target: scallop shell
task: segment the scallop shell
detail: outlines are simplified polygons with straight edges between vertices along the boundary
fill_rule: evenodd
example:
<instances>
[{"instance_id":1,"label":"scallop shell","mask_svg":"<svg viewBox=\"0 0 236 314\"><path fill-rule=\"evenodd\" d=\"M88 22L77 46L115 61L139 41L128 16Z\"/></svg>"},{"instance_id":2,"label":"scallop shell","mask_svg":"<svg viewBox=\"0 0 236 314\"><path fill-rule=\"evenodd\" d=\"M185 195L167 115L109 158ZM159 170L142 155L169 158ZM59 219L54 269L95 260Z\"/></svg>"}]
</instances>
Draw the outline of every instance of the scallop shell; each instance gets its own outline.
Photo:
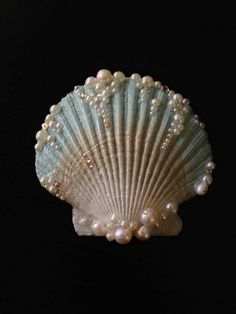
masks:
<instances>
[{"instance_id":1,"label":"scallop shell","mask_svg":"<svg viewBox=\"0 0 236 314\"><path fill-rule=\"evenodd\" d=\"M52 106L40 130L36 135L36 172L42 186L55 196L73 205L73 224L78 235L87 235L106 236L109 241L114 240L122 244L129 242L134 234L139 240L146 240L152 235L176 235L180 232L182 224L177 212L179 204L197 194L204 195L212 181L212 171L215 166L212 160L211 151L204 125L192 111L189 105L189 101L160 83L155 81L149 76L141 77L135 73L127 79L122 72L117 72L112 75L109 70L100 70L96 77L89 77L83 86L78 86L57 104Z\"/></svg>"}]
</instances>

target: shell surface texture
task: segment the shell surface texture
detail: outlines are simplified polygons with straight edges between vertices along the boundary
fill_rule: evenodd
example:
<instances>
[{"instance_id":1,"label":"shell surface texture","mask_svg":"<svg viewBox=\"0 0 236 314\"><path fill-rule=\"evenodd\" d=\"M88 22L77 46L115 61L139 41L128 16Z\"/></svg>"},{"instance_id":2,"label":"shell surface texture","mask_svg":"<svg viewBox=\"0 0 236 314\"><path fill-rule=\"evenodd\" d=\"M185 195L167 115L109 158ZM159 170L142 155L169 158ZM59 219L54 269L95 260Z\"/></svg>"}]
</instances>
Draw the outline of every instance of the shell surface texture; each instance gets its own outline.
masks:
<instances>
[{"instance_id":1,"label":"shell surface texture","mask_svg":"<svg viewBox=\"0 0 236 314\"><path fill-rule=\"evenodd\" d=\"M109 70L100 70L95 77L88 77L83 86L77 86L57 104L52 106L42 125L42 129L36 133L36 172L42 186L52 194L73 206L73 224L78 235L86 235L105 236L110 241L114 240L121 244L129 243L133 236L143 241L149 239L151 235L170 236L177 235L181 230L182 223L178 213L178 205L197 194L204 195L212 181L212 171L216 167L212 159L211 150L203 124L193 112L189 105L189 100L148 76L142 78L136 73L128 78L121 72L116 72L112 75Z\"/></svg>"}]
</instances>

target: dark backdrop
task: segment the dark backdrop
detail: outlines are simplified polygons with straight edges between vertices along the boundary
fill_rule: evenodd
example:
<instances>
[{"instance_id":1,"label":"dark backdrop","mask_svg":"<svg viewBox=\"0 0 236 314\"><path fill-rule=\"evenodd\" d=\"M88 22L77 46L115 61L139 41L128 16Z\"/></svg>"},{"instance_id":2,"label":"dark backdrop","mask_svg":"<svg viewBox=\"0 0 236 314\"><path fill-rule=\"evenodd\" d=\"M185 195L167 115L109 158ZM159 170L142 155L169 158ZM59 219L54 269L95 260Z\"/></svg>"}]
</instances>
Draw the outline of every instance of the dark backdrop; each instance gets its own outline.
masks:
<instances>
[{"instance_id":1,"label":"dark backdrop","mask_svg":"<svg viewBox=\"0 0 236 314\"><path fill-rule=\"evenodd\" d=\"M234 133L227 126L234 126L230 119L233 114L234 91L229 89L229 82L235 80L226 74L233 66L233 55L231 43L235 37L234 21L221 9L216 13L216 6L208 10L204 7L189 9L180 13L170 6L162 8L155 2L130 3L118 1L102 1L85 3L80 1L0 1L0 162L1 187L0 236L0 313L89 313L95 310L100 313L118 309L127 312L130 305L132 313L142 308L145 312L166 313L236 313L235 289L229 285L234 283L235 220L231 216L234 207L230 201L230 180L233 176L234 168L229 156L232 152L233 139L228 141ZM110 243L103 238L79 237L75 234L71 220L71 206L59 201L41 188L35 174L34 161L35 135L51 105L73 89L75 85L83 83L86 77L93 75L101 68L107 68L112 71L121 70L128 76L134 72L151 75L189 98L194 111L205 121L217 167L214 173L214 182L206 196L195 198L180 206L180 215L183 220L183 231L177 238L152 238L144 244L134 240L127 246ZM227 101L227 94L231 95L231 100Z\"/></svg>"}]
</instances>

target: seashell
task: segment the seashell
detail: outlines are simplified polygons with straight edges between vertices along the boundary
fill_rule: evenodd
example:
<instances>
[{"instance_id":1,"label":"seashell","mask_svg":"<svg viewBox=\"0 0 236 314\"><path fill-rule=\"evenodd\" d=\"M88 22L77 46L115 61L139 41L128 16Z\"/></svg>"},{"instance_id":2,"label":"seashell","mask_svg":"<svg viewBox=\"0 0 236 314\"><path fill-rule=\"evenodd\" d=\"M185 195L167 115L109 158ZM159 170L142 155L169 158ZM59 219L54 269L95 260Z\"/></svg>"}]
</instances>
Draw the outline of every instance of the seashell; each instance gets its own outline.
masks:
<instances>
[{"instance_id":1,"label":"seashell","mask_svg":"<svg viewBox=\"0 0 236 314\"><path fill-rule=\"evenodd\" d=\"M42 129L36 135L36 172L42 186L55 196L73 205L73 224L78 235L88 235L105 236L110 241L114 240L122 244L128 243L134 235L141 240L147 240L153 235L176 235L180 232L182 224L178 213L178 205L197 194L204 195L212 181L212 172L215 166L212 160L211 150L203 124L193 112L189 105L189 100L165 86L158 81L154 82L150 76L142 77L136 73L127 79L121 71L113 74L107 70L100 70L96 77L89 77L83 86L78 86L57 104L52 106L42 125Z\"/></svg>"}]
</instances>

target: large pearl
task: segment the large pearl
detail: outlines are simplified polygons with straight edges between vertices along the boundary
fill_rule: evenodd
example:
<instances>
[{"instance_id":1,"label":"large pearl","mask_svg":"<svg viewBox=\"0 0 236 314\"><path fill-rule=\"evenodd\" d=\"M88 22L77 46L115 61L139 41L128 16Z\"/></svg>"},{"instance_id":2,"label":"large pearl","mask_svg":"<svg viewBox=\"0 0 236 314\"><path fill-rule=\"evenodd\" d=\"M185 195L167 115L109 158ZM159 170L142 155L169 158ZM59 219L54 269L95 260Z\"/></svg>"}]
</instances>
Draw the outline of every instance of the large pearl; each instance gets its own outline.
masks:
<instances>
[{"instance_id":1,"label":"large pearl","mask_svg":"<svg viewBox=\"0 0 236 314\"><path fill-rule=\"evenodd\" d=\"M130 241L132 237L132 233L130 229L126 228L124 228L120 227L116 229L115 234L115 239L118 243L122 244L126 244Z\"/></svg>"},{"instance_id":2,"label":"large pearl","mask_svg":"<svg viewBox=\"0 0 236 314\"><path fill-rule=\"evenodd\" d=\"M97 74L97 76L96 76L98 80L110 82L112 79L112 75L110 71L105 69L100 70Z\"/></svg>"},{"instance_id":3,"label":"large pearl","mask_svg":"<svg viewBox=\"0 0 236 314\"><path fill-rule=\"evenodd\" d=\"M135 73L131 75L131 79L135 81L141 81L141 76L137 73Z\"/></svg>"},{"instance_id":4,"label":"large pearl","mask_svg":"<svg viewBox=\"0 0 236 314\"><path fill-rule=\"evenodd\" d=\"M136 234L135 234L138 239L142 241L148 240L149 239L151 235L150 231L147 226L141 226L136 232Z\"/></svg>"},{"instance_id":5,"label":"large pearl","mask_svg":"<svg viewBox=\"0 0 236 314\"><path fill-rule=\"evenodd\" d=\"M207 184L203 182L204 183L199 183L194 186L194 188L195 192L199 195L203 195L207 193L208 189L208 188Z\"/></svg>"},{"instance_id":6,"label":"large pearl","mask_svg":"<svg viewBox=\"0 0 236 314\"><path fill-rule=\"evenodd\" d=\"M55 115L59 113L61 109L59 105L52 105L50 108L50 112L54 115Z\"/></svg>"},{"instance_id":7,"label":"large pearl","mask_svg":"<svg viewBox=\"0 0 236 314\"><path fill-rule=\"evenodd\" d=\"M150 85L154 83L153 78L150 76L145 76L142 78L142 82L145 84L146 84Z\"/></svg>"},{"instance_id":8,"label":"large pearl","mask_svg":"<svg viewBox=\"0 0 236 314\"><path fill-rule=\"evenodd\" d=\"M105 230L104 225L103 223L98 221L94 221L91 225L91 229L95 236L103 236L105 234Z\"/></svg>"},{"instance_id":9,"label":"large pearl","mask_svg":"<svg viewBox=\"0 0 236 314\"><path fill-rule=\"evenodd\" d=\"M115 72L113 75L113 77L114 77L116 81L121 82L123 82L125 80L125 76L123 72L117 71L119 72Z\"/></svg>"},{"instance_id":10,"label":"large pearl","mask_svg":"<svg viewBox=\"0 0 236 314\"><path fill-rule=\"evenodd\" d=\"M183 96L181 94L177 93L173 96L173 99L177 101L178 102L182 102L183 100Z\"/></svg>"}]
</instances>

